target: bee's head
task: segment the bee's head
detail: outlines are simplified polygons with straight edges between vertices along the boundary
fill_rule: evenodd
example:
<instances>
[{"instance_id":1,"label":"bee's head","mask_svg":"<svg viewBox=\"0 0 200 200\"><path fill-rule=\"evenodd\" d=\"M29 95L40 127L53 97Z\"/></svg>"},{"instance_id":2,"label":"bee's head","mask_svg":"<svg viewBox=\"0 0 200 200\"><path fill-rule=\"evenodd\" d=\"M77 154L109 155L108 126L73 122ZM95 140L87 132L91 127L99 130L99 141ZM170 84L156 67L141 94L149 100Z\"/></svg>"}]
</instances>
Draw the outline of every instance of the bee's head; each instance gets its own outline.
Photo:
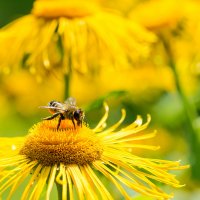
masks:
<instances>
[{"instance_id":1,"label":"bee's head","mask_svg":"<svg viewBox=\"0 0 200 200\"><path fill-rule=\"evenodd\" d=\"M48 105L49 106L56 106L54 105L58 102L54 100L53 100L49 102Z\"/></svg>"},{"instance_id":2,"label":"bee's head","mask_svg":"<svg viewBox=\"0 0 200 200\"><path fill-rule=\"evenodd\" d=\"M53 114L57 112L57 108L56 110L57 105L57 101L53 100L49 102L48 105L49 107L53 107L48 109L51 114Z\"/></svg>"},{"instance_id":3,"label":"bee's head","mask_svg":"<svg viewBox=\"0 0 200 200\"><path fill-rule=\"evenodd\" d=\"M83 111L81 109L77 109L74 113L74 118L77 122L78 127L79 126L83 124L82 123L84 119L85 116Z\"/></svg>"}]
</instances>

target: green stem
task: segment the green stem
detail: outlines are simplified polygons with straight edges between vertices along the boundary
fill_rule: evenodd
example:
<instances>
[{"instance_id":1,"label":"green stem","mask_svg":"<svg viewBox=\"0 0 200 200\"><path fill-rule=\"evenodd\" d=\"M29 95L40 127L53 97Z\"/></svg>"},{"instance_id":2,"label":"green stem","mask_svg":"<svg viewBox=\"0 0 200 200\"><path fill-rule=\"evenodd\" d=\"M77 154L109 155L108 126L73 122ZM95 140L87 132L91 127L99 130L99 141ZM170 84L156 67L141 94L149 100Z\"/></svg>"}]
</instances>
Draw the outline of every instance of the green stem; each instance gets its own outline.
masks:
<instances>
[{"instance_id":1,"label":"green stem","mask_svg":"<svg viewBox=\"0 0 200 200\"><path fill-rule=\"evenodd\" d=\"M68 63L68 67L67 65L68 69L68 73L64 75L64 82L65 86L64 93L64 100L66 100L69 96L70 98L70 84L71 78L72 72L71 74L72 70L72 63L71 54L70 52Z\"/></svg>"},{"instance_id":2,"label":"green stem","mask_svg":"<svg viewBox=\"0 0 200 200\"><path fill-rule=\"evenodd\" d=\"M58 196L58 200L62 200L62 185L61 185L55 181L57 189Z\"/></svg>"},{"instance_id":3,"label":"green stem","mask_svg":"<svg viewBox=\"0 0 200 200\"><path fill-rule=\"evenodd\" d=\"M199 151L198 131L194 124L194 122L197 118L198 116L195 108L193 104L189 102L188 98L187 98L181 85L181 80L180 82L179 76L173 55L173 53L170 44L165 38L166 37L161 36L161 39L163 43L167 57L169 66L170 66L173 71L174 75L175 85L176 83L176 88L182 102L187 123L185 124L186 128L186 135L187 143L189 144L190 152L190 158L192 174L194 178L200 178L199 165L200 160Z\"/></svg>"},{"instance_id":4,"label":"green stem","mask_svg":"<svg viewBox=\"0 0 200 200\"><path fill-rule=\"evenodd\" d=\"M64 77L64 82L65 86L64 91L64 100L66 100L70 95L70 74L65 74Z\"/></svg>"}]
</instances>

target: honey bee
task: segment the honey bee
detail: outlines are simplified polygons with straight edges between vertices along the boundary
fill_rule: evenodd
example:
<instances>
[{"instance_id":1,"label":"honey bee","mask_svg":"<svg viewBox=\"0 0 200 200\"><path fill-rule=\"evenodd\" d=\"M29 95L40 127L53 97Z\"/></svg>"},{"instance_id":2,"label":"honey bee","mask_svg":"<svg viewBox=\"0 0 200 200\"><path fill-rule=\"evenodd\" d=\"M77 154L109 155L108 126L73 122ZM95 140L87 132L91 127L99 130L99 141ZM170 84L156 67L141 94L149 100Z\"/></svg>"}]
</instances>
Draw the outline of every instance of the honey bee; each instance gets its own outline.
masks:
<instances>
[{"instance_id":1,"label":"honey bee","mask_svg":"<svg viewBox=\"0 0 200 200\"><path fill-rule=\"evenodd\" d=\"M39 108L41 108L49 109L49 112L53 115L42 119L47 120L51 120L59 116L58 122L57 129L58 130L60 126L62 120L67 119L71 120L76 130L75 121L76 120L78 126L82 126L83 121L85 116L84 112L79 108L76 106L76 102L75 98L71 97L70 97L63 103L59 102L54 100L50 101L47 106L42 106Z\"/></svg>"}]
</instances>

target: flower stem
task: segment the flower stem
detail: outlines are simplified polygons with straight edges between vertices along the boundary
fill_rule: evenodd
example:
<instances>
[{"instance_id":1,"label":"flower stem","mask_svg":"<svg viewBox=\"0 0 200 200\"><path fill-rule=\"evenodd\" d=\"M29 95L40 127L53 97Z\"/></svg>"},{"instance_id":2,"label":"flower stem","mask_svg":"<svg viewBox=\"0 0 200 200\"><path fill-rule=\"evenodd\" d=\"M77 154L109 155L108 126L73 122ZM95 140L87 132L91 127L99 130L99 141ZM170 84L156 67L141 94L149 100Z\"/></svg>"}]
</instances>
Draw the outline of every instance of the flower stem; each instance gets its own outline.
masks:
<instances>
[{"instance_id":1,"label":"flower stem","mask_svg":"<svg viewBox=\"0 0 200 200\"><path fill-rule=\"evenodd\" d=\"M70 98L70 84L72 72L72 63L71 54L70 52L68 63L68 67L67 65L68 69L68 73L64 75L64 82L65 86L64 93L64 100L66 100L69 96Z\"/></svg>"},{"instance_id":2,"label":"flower stem","mask_svg":"<svg viewBox=\"0 0 200 200\"><path fill-rule=\"evenodd\" d=\"M169 66L170 66L173 71L176 88L177 91L182 102L186 119L187 124L184 124L186 129L185 131L185 135L187 142L189 145L190 155L191 169L193 178L199 179L200 177L200 173L199 169L200 159L199 150L200 150L199 146L198 135L198 131L194 124L194 122L197 118L198 117L194 104L190 103L183 90L180 80L175 61L171 47L170 43L166 40L164 36L160 36L167 56Z\"/></svg>"},{"instance_id":3,"label":"flower stem","mask_svg":"<svg viewBox=\"0 0 200 200\"><path fill-rule=\"evenodd\" d=\"M66 100L70 95L70 74L65 74L64 77L64 82L65 86L64 91L64 100Z\"/></svg>"}]
</instances>

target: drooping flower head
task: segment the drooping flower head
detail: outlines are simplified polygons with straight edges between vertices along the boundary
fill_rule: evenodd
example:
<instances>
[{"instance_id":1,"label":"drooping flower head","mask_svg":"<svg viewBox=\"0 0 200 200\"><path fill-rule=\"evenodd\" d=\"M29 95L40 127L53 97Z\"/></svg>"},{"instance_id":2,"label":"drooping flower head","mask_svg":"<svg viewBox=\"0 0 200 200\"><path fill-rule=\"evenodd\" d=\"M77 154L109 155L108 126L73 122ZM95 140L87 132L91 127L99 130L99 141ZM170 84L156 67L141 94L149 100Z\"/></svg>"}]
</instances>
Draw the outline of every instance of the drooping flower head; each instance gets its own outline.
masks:
<instances>
[{"instance_id":1,"label":"drooping flower head","mask_svg":"<svg viewBox=\"0 0 200 200\"><path fill-rule=\"evenodd\" d=\"M185 0L184 1L162 0L156 1L158 0L153 0L151 1L143 2L139 4L134 8L132 10L129 15L131 19L135 19L134 20L139 22L149 29L153 30L154 31L158 31L167 27L172 27L176 26L178 22L182 19L183 15L183 11L184 10L180 9L180 4L184 4Z\"/></svg>"},{"instance_id":2,"label":"drooping flower head","mask_svg":"<svg viewBox=\"0 0 200 200\"><path fill-rule=\"evenodd\" d=\"M14 149L12 150L15 139L0 139L6 143L0 148L0 153L7 152L0 160L0 167L2 170L0 178L0 195L9 188L11 188L8 198L12 197L21 183L29 177L28 183L24 189L21 199L39 199L46 183L47 183L46 195L46 199L49 199L54 184L60 185L62 189L62 199L74 199L74 195L78 195L79 199L114 199L112 192L108 190L106 186L101 179L104 175L108 182L116 187L125 199L132 199L126 190L127 187L141 194L159 199L168 199L174 196L171 194L167 194L158 187L155 182L160 182L175 187L181 187L176 177L168 172L170 170L178 170L186 168L188 166L180 166L179 162L168 161L164 160L144 158L134 155L134 148L140 148L156 150L158 147L140 144L138 142L155 136L155 132L147 133L142 132L148 125L150 121L150 116L148 115L146 123L142 124L142 119L138 116L136 120L131 124L123 128L119 128L125 117L125 110L122 110L122 117L116 124L106 129L106 122L108 115L108 106L105 104L106 113L95 128L91 129L86 125L74 127L71 120L66 119L62 121L59 129L57 130L58 119L49 120L40 122L31 128L26 138L18 138Z\"/></svg>"},{"instance_id":3,"label":"drooping flower head","mask_svg":"<svg viewBox=\"0 0 200 200\"><path fill-rule=\"evenodd\" d=\"M41 76L48 71L61 69L63 73L68 73L71 68L81 73L94 73L103 67L117 66L126 67L135 62L139 58L148 56L150 43L155 42L155 36L137 24L127 19L112 11L105 10L91 1L83 1L77 0L73 1L61 0L35 0L31 14L21 17L5 27L0 32L0 45L2 50L0 53L0 69L6 73L10 73L10 66L21 66L29 68L30 72Z\"/></svg>"},{"instance_id":4,"label":"drooping flower head","mask_svg":"<svg viewBox=\"0 0 200 200\"><path fill-rule=\"evenodd\" d=\"M197 74L199 67L199 29L200 31L199 14L200 5L199 1L184 0L180 1L180 0L175 1L171 0L152 0L150 1L145 1L138 4L138 6L134 7L130 13L129 12L129 17L133 20L138 22L148 29L156 33L159 39L157 44L153 50L151 59L154 63L154 65L161 66L169 65L168 63L168 59L166 59L166 45L171 48L170 59L174 59L178 73L181 84L186 94L190 95L194 93L198 90L198 82L199 78Z\"/></svg>"}]
</instances>

